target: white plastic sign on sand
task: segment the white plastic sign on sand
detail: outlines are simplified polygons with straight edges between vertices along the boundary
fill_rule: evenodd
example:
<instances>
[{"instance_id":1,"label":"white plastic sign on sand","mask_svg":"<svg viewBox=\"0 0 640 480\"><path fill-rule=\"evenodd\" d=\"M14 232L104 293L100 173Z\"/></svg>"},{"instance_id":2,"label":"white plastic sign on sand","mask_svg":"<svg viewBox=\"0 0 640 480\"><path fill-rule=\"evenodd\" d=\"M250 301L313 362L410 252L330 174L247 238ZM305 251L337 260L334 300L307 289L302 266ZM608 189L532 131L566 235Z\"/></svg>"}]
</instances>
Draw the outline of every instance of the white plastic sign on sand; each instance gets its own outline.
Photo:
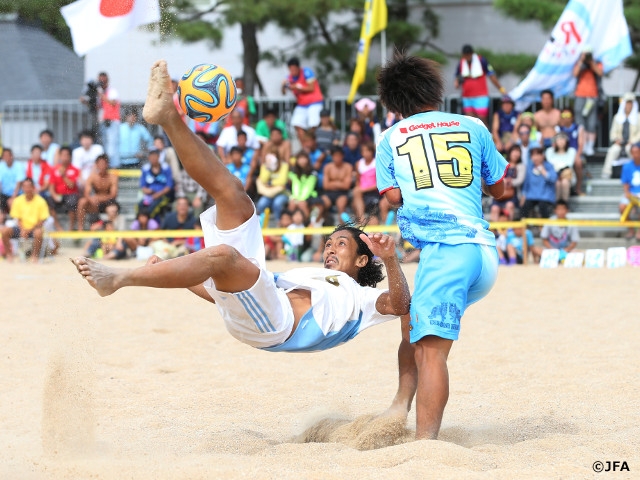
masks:
<instances>
[{"instance_id":1,"label":"white plastic sign on sand","mask_svg":"<svg viewBox=\"0 0 640 480\"><path fill-rule=\"evenodd\" d=\"M584 262L585 256L584 252L568 252L564 261L564 268L581 268Z\"/></svg>"},{"instance_id":2,"label":"white plastic sign on sand","mask_svg":"<svg viewBox=\"0 0 640 480\"><path fill-rule=\"evenodd\" d=\"M540 260L540 264L539 264L541 268L557 268L559 261L559 249L543 249Z\"/></svg>"},{"instance_id":3,"label":"white plastic sign on sand","mask_svg":"<svg viewBox=\"0 0 640 480\"><path fill-rule=\"evenodd\" d=\"M605 263L605 250L601 249L590 249L586 250L585 257L585 268L603 268Z\"/></svg>"},{"instance_id":4,"label":"white plastic sign on sand","mask_svg":"<svg viewBox=\"0 0 640 480\"><path fill-rule=\"evenodd\" d=\"M607 268L617 268L626 266L627 260L627 251L625 247L611 247L607 249Z\"/></svg>"}]
</instances>

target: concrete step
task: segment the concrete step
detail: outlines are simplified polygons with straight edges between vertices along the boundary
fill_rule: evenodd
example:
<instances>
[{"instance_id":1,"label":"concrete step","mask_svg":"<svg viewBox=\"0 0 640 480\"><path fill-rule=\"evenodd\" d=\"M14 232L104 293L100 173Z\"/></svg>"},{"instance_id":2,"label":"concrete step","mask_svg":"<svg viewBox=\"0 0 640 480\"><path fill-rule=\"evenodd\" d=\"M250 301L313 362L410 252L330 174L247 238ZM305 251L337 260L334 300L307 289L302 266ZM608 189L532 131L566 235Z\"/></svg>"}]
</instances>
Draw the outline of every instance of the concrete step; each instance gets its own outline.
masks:
<instances>
[{"instance_id":1,"label":"concrete step","mask_svg":"<svg viewBox=\"0 0 640 480\"><path fill-rule=\"evenodd\" d=\"M570 200L570 208L572 212L579 212L599 214L610 213L617 213L620 196L586 196L572 197Z\"/></svg>"},{"instance_id":2,"label":"concrete step","mask_svg":"<svg viewBox=\"0 0 640 480\"><path fill-rule=\"evenodd\" d=\"M590 191L589 196L601 196L616 197L618 200L622 195L622 187L619 179L596 179L587 180L590 187Z\"/></svg>"}]
</instances>

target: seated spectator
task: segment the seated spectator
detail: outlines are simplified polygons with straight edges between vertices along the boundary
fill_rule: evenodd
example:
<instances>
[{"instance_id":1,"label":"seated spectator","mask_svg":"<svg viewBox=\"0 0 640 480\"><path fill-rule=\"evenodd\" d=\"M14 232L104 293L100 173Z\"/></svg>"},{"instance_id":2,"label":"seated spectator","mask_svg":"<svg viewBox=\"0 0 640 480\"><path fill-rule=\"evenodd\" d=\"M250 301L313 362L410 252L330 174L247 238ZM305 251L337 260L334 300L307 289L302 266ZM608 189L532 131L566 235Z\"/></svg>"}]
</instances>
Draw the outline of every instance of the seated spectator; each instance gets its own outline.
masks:
<instances>
[{"instance_id":1,"label":"seated spectator","mask_svg":"<svg viewBox=\"0 0 640 480\"><path fill-rule=\"evenodd\" d=\"M228 170L241 181L246 192L250 188L251 184L249 175L251 171L250 165L243 162L242 150L237 146L231 148L229 156L230 162L227 166Z\"/></svg>"},{"instance_id":2,"label":"seated spectator","mask_svg":"<svg viewBox=\"0 0 640 480\"><path fill-rule=\"evenodd\" d=\"M333 145L340 145L340 133L334 123L330 115L330 111L327 109L323 109L320 113L320 123L318 127L315 131L315 135L317 147L323 152L328 153Z\"/></svg>"},{"instance_id":3,"label":"seated spectator","mask_svg":"<svg viewBox=\"0 0 640 480\"><path fill-rule=\"evenodd\" d=\"M147 247L153 239L149 238L141 237L139 238L122 238L118 239L114 248L106 255L102 258L109 259L123 259L127 258L127 250L130 250L134 254L139 246ZM148 209L143 207L139 209L136 218L131 224L129 228L134 231L151 231L156 230L160 227L157 221L150 217L150 213Z\"/></svg>"},{"instance_id":4,"label":"seated spectator","mask_svg":"<svg viewBox=\"0 0 640 480\"><path fill-rule=\"evenodd\" d=\"M357 133L353 132L348 132L345 138L345 143L343 149L344 161L352 166L355 166L356 162L362 158L361 145L361 137Z\"/></svg>"},{"instance_id":5,"label":"seated spectator","mask_svg":"<svg viewBox=\"0 0 640 480\"><path fill-rule=\"evenodd\" d=\"M526 172L526 168L521 159L521 147L518 145L512 145L507 152L507 160L510 164L504 180L505 190L503 195L500 200L494 199L492 201L490 212L490 222L496 222L502 214L506 217L505 221L512 221L515 215L515 209L519 202L521 194L520 188L524 182Z\"/></svg>"},{"instance_id":6,"label":"seated spectator","mask_svg":"<svg viewBox=\"0 0 640 480\"><path fill-rule=\"evenodd\" d=\"M262 214L268 207L276 218L280 218L281 214L288 202L288 196L286 192L287 182L288 184L289 162L285 161L278 156L278 151L274 149L267 153L261 166L256 185L260 197L256 204L256 210L258 215Z\"/></svg>"},{"instance_id":7,"label":"seated spectator","mask_svg":"<svg viewBox=\"0 0 640 480\"><path fill-rule=\"evenodd\" d=\"M527 144L531 144L534 146L541 145L542 143L541 135L537 128L535 124L534 114L531 112L523 112L519 117L516 123L516 127L513 131L518 132L521 126L524 125L529 128L529 136ZM523 137L520 135L517 136L522 144Z\"/></svg>"},{"instance_id":8,"label":"seated spectator","mask_svg":"<svg viewBox=\"0 0 640 480\"><path fill-rule=\"evenodd\" d=\"M284 139L282 133L280 129L276 127L272 127L270 131L270 135L269 140L264 146L262 150L264 152L272 151L274 150L278 152L278 155L283 161L290 162L291 156L291 143L287 140ZM264 153L263 156L264 159Z\"/></svg>"},{"instance_id":9,"label":"seated spectator","mask_svg":"<svg viewBox=\"0 0 640 480\"><path fill-rule=\"evenodd\" d=\"M79 183L80 190L83 191L87 180L93 171L95 166L96 160L99 156L105 153L102 145L94 144L94 139L93 134L89 131L82 131L79 135L79 140L80 146L76 148L72 151L72 163L81 173L81 177Z\"/></svg>"},{"instance_id":10,"label":"seated spectator","mask_svg":"<svg viewBox=\"0 0 640 480\"><path fill-rule=\"evenodd\" d=\"M47 202L37 193L34 182L31 178L27 177L22 182L22 188L24 193L15 198L12 204L10 212L10 216L17 222L17 226L5 226L0 229L5 254L7 261L13 261L14 255L10 240L13 239L33 239L31 251L31 259L34 263L38 261L43 239L44 228L43 227L44 223L49 217L49 208Z\"/></svg>"},{"instance_id":11,"label":"seated spectator","mask_svg":"<svg viewBox=\"0 0 640 480\"><path fill-rule=\"evenodd\" d=\"M49 196L49 188L51 172L50 165L42 159L41 155L42 151L42 147L39 145L33 145L31 149L31 155L26 166L26 176L32 179L37 193L47 200Z\"/></svg>"},{"instance_id":12,"label":"seated spectator","mask_svg":"<svg viewBox=\"0 0 640 480\"><path fill-rule=\"evenodd\" d=\"M609 136L611 145L607 152L602 172L602 178L611 178L613 166L625 163L629 159L625 158L620 161L621 157L625 157L630 155L631 146L640 141L640 115L638 111L638 103L633 93L626 93L621 100L617 113L612 122Z\"/></svg>"},{"instance_id":13,"label":"seated spectator","mask_svg":"<svg viewBox=\"0 0 640 480\"><path fill-rule=\"evenodd\" d=\"M85 218L87 214L93 214L104 213L106 208L111 202L115 201L118 193L118 180L117 176L109 172L109 160L106 154L101 154L95 161L95 171L88 178L84 187L83 197L79 200L78 207L78 230L85 230Z\"/></svg>"},{"instance_id":14,"label":"seated spectator","mask_svg":"<svg viewBox=\"0 0 640 480\"><path fill-rule=\"evenodd\" d=\"M534 244L534 238L532 232L525 227L517 227L512 229L507 230L505 240L503 244L506 245L506 251L502 251L498 250L500 264L506 264L511 265L528 263L529 252L531 252L535 263L539 262L542 249Z\"/></svg>"},{"instance_id":15,"label":"seated spectator","mask_svg":"<svg viewBox=\"0 0 640 480\"><path fill-rule=\"evenodd\" d=\"M109 236L103 236L99 238L88 240L84 247L84 251L83 256L90 258L95 258L100 259L105 257L105 255L109 258L116 258L109 255L116 247L118 240L117 238ZM101 222L101 231L111 232L116 231L113 222L108 220Z\"/></svg>"},{"instance_id":16,"label":"seated spectator","mask_svg":"<svg viewBox=\"0 0 640 480\"><path fill-rule=\"evenodd\" d=\"M201 236L190 237L185 240L185 245L189 253L193 253L202 249L205 248L203 235L199 235ZM194 229L199 231L203 231L201 225L199 218L196 218L194 222Z\"/></svg>"},{"instance_id":17,"label":"seated spectator","mask_svg":"<svg viewBox=\"0 0 640 480\"><path fill-rule=\"evenodd\" d=\"M173 147L168 147L164 149L166 154L164 163L170 166L174 183L175 198L185 197L190 201L194 215L197 217L204 209L204 205L207 201L208 195L204 188L195 181L184 168L177 156ZM160 159L162 165L162 152L161 150ZM154 143L154 146L159 146L159 143Z\"/></svg>"},{"instance_id":18,"label":"seated spectator","mask_svg":"<svg viewBox=\"0 0 640 480\"><path fill-rule=\"evenodd\" d=\"M504 155L514 143L514 130L519 114L514 108L514 101L508 96L503 96L501 100L501 105L499 109L493 113L492 126L491 132L497 149Z\"/></svg>"},{"instance_id":19,"label":"seated spectator","mask_svg":"<svg viewBox=\"0 0 640 480\"><path fill-rule=\"evenodd\" d=\"M305 228L306 217L300 209L296 209L291 214L291 224L286 228L292 232L282 236L282 240L284 245L284 249L286 258L291 261L300 261L300 258L304 250L305 240L305 235L302 233L296 233L295 230L300 230Z\"/></svg>"},{"instance_id":20,"label":"seated spectator","mask_svg":"<svg viewBox=\"0 0 640 480\"><path fill-rule=\"evenodd\" d=\"M624 196L621 201L619 207L621 213L625 210L628 204L633 200L640 201L640 143L636 143L631 146L630 153L632 161L625 164L622 168L621 181L623 188ZM632 239L635 233L635 240L640 241L640 229L636 234L636 229L630 228L626 236L628 240Z\"/></svg>"},{"instance_id":21,"label":"seated spectator","mask_svg":"<svg viewBox=\"0 0 640 480\"><path fill-rule=\"evenodd\" d=\"M285 253L283 237L280 235L272 235L263 237L265 248L266 259L273 260L281 259L285 258ZM288 228L292 222L291 212L285 210L279 215L277 226L279 228Z\"/></svg>"},{"instance_id":22,"label":"seated spectator","mask_svg":"<svg viewBox=\"0 0 640 480\"><path fill-rule=\"evenodd\" d=\"M362 154L362 158L356 163L355 170L356 179L353 191L352 207L355 216L358 222L364 224L370 223L375 224L386 221L387 216L389 209L389 204L385 197L379 194L376 183L376 172L375 147L373 143L368 140L361 148ZM374 221L368 222L365 216ZM378 213L380 217L378 220Z\"/></svg>"},{"instance_id":23,"label":"seated spectator","mask_svg":"<svg viewBox=\"0 0 640 480\"><path fill-rule=\"evenodd\" d=\"M349 200L349 194L353 178L353 166L344 161L344 152L342 148L338 147L333 147L331 151L331 162L324 167L323 176L322 194L317 204L320 210L319 217L325 217L332 207L336 207L338 218L343 218L346 214L346 210ZM332 222L324 222L329 225Z\"/></svg>"},{"instance_id":24,"label":"seated spectator","mask_svg":"<svg viewBox=\"0 0 640 480\"><path fill-rule=\"evenodd\" d=\"M119 139L120 164L110 166L113 168L139 168L146 156L146 152L152 147L154 141L148 130L143 125L138 122L138 115L136 107L130 107L125 113L125 122L120 124Z\"/></svg>"},{"instance_id":25,"label":"seated spectator","mask_svg":"<svg viewBox=\"0 0 640 480\"><path fill-rule=\"evenodd\" d=\"M108 202L105 208L104 219L99 219L90 226L90 231L100 231L107 230L120 231L125 230L125 218L120 213L120 205L114 200ZM84 247L85 256L91 258L97 256L97 251L102 248L105 255L115 247L117 238L109 237L107 238L95 238L87 241ZM110 225L109 230L106 226Z\"/></svg>"},{"instance_id":26,"label":"seated spectator","mask_svg":"<svg viewBox=\"0 0 640 480\"><path fill-rule=\"evenodd\" d=\"M255 128L257 138L260 143L264 144L268 142L271 135L271 129L275 127L279 129L282 133L283 140L289 140L289 136L287 131L287 127L284 121L280 120L277 116L276 110L268 109L265 113L262 119L257 122Z\"/></svg>"},{"instance_id":27,"label":"seated spectator","mask_svg":"<svg viewBox=\"0 0 640 480\"><path fill-rule=\"evenodd\" d=\"M559 133L563 133L567 136L569 143L569 147L573 148L576 153L573 168L575 172L575 191L576 195L582 195L583 167L582 155L585 135L583 127L577 124L574 120L573 109L566 107L561 110L560 122L556 130Z\"/></svg>"},{"instance_id":28,"label":"seated spectator","mask_svg":"<svg viewBox=\"0 0 640 480\"><path fill-rule=\"evenodd\" d=\"M223 128L216 143L218 156L222 159L224 163L229 163L228 155L232 146L238 146L237 136L239 131L244 131L247 136L246 146L255 150L259 150L261 146L256 134L255 130L251 127L243 123L244 112L237 108L235 108L230 115L232 126Z\"/></svg>"},{"instance_id":29,"label":"seated spectator","mask_svg":"<svg viewBox=\"0 0 640 480\"><path fill-rule=\"evenodd\" d=\"M309 201L317 197L317 193L316 189L317 183L317 174L312 168L308 154L304 151L300 151L296 156L294 165L288 175L290 183L290 191L288 207L289 211L294 211L299 208L308 219L310 212Z\"/></svg>"},{"instance_id":30,"label":"seated spectator","mask_svg":"<svg viewBox=\"0 0 640 480\"><path fill-rule=\"evenodd\" d=\"M354 117L349 119L347 127L347 135L350 133L357 135L360 145L366 141L370 140L367 136L365 139L365 127L362 121L358 117ZM345 144L346 142L346 136L345 138Z\"/></svg>"},{"instance_id":31,"label":"seated spectator","mask_svg":"<svg viewBox=\"0 0 640 480\"><path fill-rule=\"evenodd\" d=\"M163 220L161 230L190 230L194 229L195 219L190 210L189 200L183 197L176 200L176 206L175 210L166 214ZM157 240L151 243L156 252L162 251L164 255L157 255L164 259L173 258L189 253L186 246L186 238L172 238L170 237L163 240ZM164 243L164 245L159 245L159 243Z\"/></svg>"},{"instance_id":32,"label":"seated spectator","mask_svg":"<svg viewBox=\"0 0 640 480\"><path fill-rule=\"evenodd\" d=\"M541 108L535 112L534 117L535 125L541 135L540 141L545 149L551 146L553 138L556 132L556 128L559 124L560 120L560 110L554 107L554 95L552 91L547 89L541 92Z\"/></svg>"},{"instance_id":33,"label":"seated spectator","mask_svg":"<svg viewBox=\"0 0 640 480\"><path fill-rule=\"evenodd\" d=\"M531 143L530 136L530 128L526 125L521 125L518 129L517 133L518 137L515 142L515 145L519 146L521 151L521 159L525 169L529 162L529 150L534 147L538 147L540 145L537 143Z\"/></svg>"},{"instance_id":34,"label":"seated spectator","mask_svg":"<svg viewBox=\"0 0 640 480\"><path fill-rule=\"evenodd\" d=\"M317 145L317 141L314 132L308 132L303 134L301 144L303 152L304 150L308 155L313 168L319 174L318 185L322 186L322 172L325 165L331 161L330 153L322 151Z\"/></svg>"},{"instance_id":35,"label":"seated spectator","mask_svg":"<svg viewBox=\"0 0 640 480\"><path fill-rule=\"evenodd\" d=\"M2 154L2 161L0 161L0 213L8 213L11 207L12 202L18 195L20 191L21 181L26 177L24 166L21 162L15 162L13 152L10 148L4 147Z\"/></svg>"},{"instance_id":36,"label":"seated spectator","mask_svg":"<svg viewBox=\"0 0 640 480\"><path fill-rule=\"evenodd\" d=\"M142 194L142 199L137 208L145 208L149 211L150 217L156 219L161 216L173 201L174 195L174 183L170 167L161 165L159 159L159 152L156 150L151 150L148 156L148 163L143 166L140 179L140 186Z\"/></svg>"},{"instance_id":37,"label":"seated spectator","mask_svg":"<svg viewBox=\"0 0 640 480\"><path fill-rule=\"evenodd\" d=\"M556 249L560 250L559 261L564 261L567 253L573 251L576 247L580 237L577 227L573 226L566 226L550 225L548 224L543 226L540 236L543 240L544 249ZM568 203L563 200L557 200L555 207L555 219L560 220L566 220L569 209Z\"/></svg>"},{"instance_id":38,"label":"seated spectator","mask_svg":"<svg viewBox=\"0 0 640 480\"><path fill-rule=\"evenodd\" d=\"M549 218L556 201L555 186L557 175L553 166L545 160L543 152L540 147L535 147L530 149L530 160L526 172L522 190L521 207L521 216L524 218L530 218L534 209L537 205L541 218Z\"/></svg>"},{"instance_id":39,"label":"seated spectator","mask_svg":"<svg viewBox=\"0 0 640 480\"><path fill-rule=\"evenodd\" d=\"M357 117L364 128L361 137L363 141L371 141L375 144L377 143L378 137L382 130L381 126L376 116L376 103L372 100L368 98L360 98L354 105L357 113Z\"/></svg>"},{"instance_id":40,"label":"seated spectator","mask_svg":"<svg viewBox=\"0 0 640 480\"><path fill-rule=\"evenodd\" d=\"M80 176L80 171L71 164L72 153L70 148L65 146L60 148L59 155L59 163L53 167L51 174L50 195L54 209L68 214L69 218L69 230L73 230L77 228L77 211L80 194L78 183Z\"/></svg>"},{"instance_id":41,"label":"seated spectator","mask_svg":"<svg viewBox=\"0 0 640 480\"><path fill-rule=\"evenodd\" d=\"M50 129L46 129L40 132L39 139L42 149L41 158L46 162L52 167L58 163L58 157L59 153L60 145L54 142L53 143L54 135Z\"/></svg>"},{"instance_id":42,"label":"seated spectator","mask_svg":"<svg viewBox=\"0 0 640 480\"><path fill-rule=\"evenodd\" d=\"M552 164L557 174L556 187L556 199L561 200L568 201L570 196L571 187L573 182L573 168L576 157L576 152L573 148L569 146L569 138L563 133L557 133L554 137L552 146L546 149L545 154L546 160Z\"/></svg>"}]
</instances>

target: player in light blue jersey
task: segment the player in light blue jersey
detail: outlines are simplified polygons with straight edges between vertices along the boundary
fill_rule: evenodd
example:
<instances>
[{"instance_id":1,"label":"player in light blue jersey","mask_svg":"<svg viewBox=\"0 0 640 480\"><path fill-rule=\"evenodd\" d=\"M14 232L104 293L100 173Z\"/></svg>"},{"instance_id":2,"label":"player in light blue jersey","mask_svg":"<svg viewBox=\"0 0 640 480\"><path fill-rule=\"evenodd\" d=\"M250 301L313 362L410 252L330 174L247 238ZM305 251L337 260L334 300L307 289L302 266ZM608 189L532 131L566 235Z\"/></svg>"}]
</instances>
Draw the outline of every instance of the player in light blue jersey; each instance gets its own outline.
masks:
<instances>
[{"instance_id":1,"label":"player in light blue jersey","mask_svg":"<svg viewBox=\"0 0 640 480\"><path fill-rule=\"evenodd\" d=\"M314 351L328 349L350 340L366 328L395 318L409 311L410 297L409 289L396 255L395 244L391 236L380 234L367 235L352 226L339 226L326 242L324 252L324 268L296 268L280 274L273 274L266 269L264 246L260 224L253 202L246 194L242 184L201 140L187 128L172 103L172 90L165 62L160 62L153 66L148 96L143 113L147 122L160 124L171 140L189 175L215 199L216 204L200 216L207 248L189 255L132 269L112 268L82 257L73 260L79 272L102 297L126 286L144 286L162 288L188 288L197 295L216 304L228 330L235 338L249 345L270 351ZM373 288L384 278L384 269L388 277L389 291ZM382 264L374 259L374 255L380 257Z\"/></svg>"},{"instance_id":2,"label":"player in light blue jersey","mask_svg":"<svg viewBox=\"0 0 640 480\"><path fill-rule=\"evenodd\" d=\"M495 147L491 135L482 122L473 118L437 111L442 102L443 86L440 70L436 63L428 60L398 54L378 74L380 100L390 112L402 115L403 119L384 132L377 147L376 172L378 190L393 206L398 207L397 222L403 237L421 251L409 319L403 319L403 341L399 349L400 372L400 387L391 409L407 413L416 394L416 437L421 438L437 438L449 391L447 359L453 341L458 338L461 318L467 306L479 300L489 292L496 279L498 260L494 237L483 218L481 200L483 183L490 194L498 199L503 193L503 181L508 164Z\"/></svg>"}]
</instances>

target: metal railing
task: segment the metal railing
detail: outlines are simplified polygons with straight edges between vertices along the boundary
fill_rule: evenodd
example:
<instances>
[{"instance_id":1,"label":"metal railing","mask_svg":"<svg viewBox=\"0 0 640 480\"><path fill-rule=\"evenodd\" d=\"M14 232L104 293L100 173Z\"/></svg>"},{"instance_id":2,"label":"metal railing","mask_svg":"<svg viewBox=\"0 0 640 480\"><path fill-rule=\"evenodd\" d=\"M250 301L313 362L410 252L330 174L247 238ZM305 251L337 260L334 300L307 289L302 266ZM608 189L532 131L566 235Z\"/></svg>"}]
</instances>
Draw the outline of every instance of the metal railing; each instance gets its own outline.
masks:
<instances>
[{"instance_id":1,"label":"metal railing","mask_svg":"<svg viewBox=\"0 0 640 480\"><path fill-rule=\"evenodd\" d=\"M91 129L92 123L88 108L77 100L35 100L31 101L8 101L3 103L0 110L0 139L4 145L12 148L17 159L26 159L33 144L37 143L40 131L47 128L53 131L56 142L63 145L73 145L77 142L78 134L83 130ZM254 122L260 119L268 109L274 109L285 123L289 124L296 101L291 97L282 97L268 98L254 97L256 112L251 118ZM346 97L330 97L325 100L325 107L329 110L336 125L344 137L350 119L356 116L355 106L347 104ZM598 148L609 146L608 132L613 117L617 111L620 95L611 95L601 112L598 129ZM444 98L442 110L461 114L460 95L452 95ZM557 98L555 103L558 108L573 105L573 98L569 97ZM490 114L499 106L499 97L493 97L490 106ZM123 105L123 110L130 106L137 107L141 111L143 105L139 102ZM384 113L382 107L378 102L377 116L382 120ZM530 109L535 112L537 107L534 103ZM152 134L157 131L157 127L151 127ZM374 100L378 99L374 96L370 96ZM292 137L295 132L291 129Z\"/></svg>"}]
</instances>

